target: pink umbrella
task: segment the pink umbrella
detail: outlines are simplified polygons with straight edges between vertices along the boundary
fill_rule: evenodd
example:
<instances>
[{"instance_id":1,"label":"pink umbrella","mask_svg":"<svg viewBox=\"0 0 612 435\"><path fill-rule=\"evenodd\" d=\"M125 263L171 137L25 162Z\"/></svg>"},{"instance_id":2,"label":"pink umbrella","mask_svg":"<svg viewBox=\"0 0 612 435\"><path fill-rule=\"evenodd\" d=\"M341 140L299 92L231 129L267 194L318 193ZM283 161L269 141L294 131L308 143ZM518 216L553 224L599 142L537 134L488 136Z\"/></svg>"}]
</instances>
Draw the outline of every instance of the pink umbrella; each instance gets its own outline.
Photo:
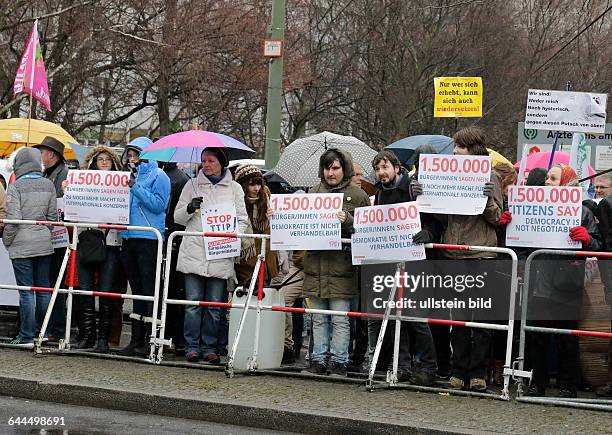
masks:
<instances>
[{"instance_id":1,"label":"pink umbrella","mask_svg":"<svg viewBox=\"0 0 612 435\"><path fill-rule=\"evenodd\" d=\"M526 164L525 171L528 172L535 168L541 168L548 169L548 166L550 159L551 152L547 151L548 152L539 152L528 155ZM570 155L564 152L556 151L554 155L553 164L559 163L569 165ZM593 175L597 172L589 165L588 167L589 175ZM520 160L513 166L518 170L520 167L521 162Z\"/></svg>"}]
</instances>

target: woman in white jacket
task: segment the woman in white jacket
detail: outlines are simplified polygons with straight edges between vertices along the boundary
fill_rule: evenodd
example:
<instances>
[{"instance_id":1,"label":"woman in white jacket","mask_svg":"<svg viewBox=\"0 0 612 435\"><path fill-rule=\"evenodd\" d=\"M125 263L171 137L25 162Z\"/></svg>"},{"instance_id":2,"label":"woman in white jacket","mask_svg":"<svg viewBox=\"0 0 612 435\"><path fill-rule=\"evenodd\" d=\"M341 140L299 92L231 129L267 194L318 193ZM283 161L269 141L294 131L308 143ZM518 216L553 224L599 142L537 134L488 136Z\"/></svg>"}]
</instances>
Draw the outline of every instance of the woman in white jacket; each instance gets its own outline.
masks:
<instances>
[{"instance_id":1,"label":"woman in white jacket","mask_svg":"<svg viewBox=\"0 0 612 435\"><path fill-rule=\"evenodd\" d=\"M226 152L221 148L206 148L202 153L202 167L195 179L187 183L184 187L174 213L175 223L186 226L186 231L203 232L200 209L228 203L235 206L237 220L237 232L244 232L248 225L248 217L244 200L244 193L242 187L232 179L232 175L227 168L229 162ZM188 236L182 241L178 257L177 270L185 274L185 288L187 300L196 301L227 302L227 279L235 279L234 258L207 260L205 253L204 237ZM220 308L203 308L196 306L187 306L185 310L184 332L185 338L185 350L187 361L197 362L200 356L207 362L216 363L220 360L217 354Z\"/></svg>"}]
</instances>

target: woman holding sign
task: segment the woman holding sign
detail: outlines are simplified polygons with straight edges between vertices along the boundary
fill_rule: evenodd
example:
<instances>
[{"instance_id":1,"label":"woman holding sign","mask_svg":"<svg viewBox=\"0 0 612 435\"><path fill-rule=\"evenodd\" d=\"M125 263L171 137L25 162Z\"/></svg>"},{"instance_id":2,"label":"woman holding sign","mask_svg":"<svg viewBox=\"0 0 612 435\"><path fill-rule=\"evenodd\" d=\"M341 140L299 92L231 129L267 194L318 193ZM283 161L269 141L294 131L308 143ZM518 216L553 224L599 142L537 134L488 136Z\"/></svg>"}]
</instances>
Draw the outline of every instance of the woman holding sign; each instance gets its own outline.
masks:
<instances>
[{"instance_id":1,"label":"woman holding sign","mask_svg":"<svg viewBox=\"0 0 612 435\"><path fill-rule=\"evenodd\" d=\"M120 256L121 239L118 230L78 229L79 243L77 251L77 269L80 286L82 290L108 292L113 291L113 282ZM112 299L105 297L99 297L98 331L96 335L96 321L95 298L88 296L77 296L76 300L78 305L78 320L80 341L73 348L78 349L94 348L94 352L109 353L108 343L110 332L112 309ZM86 156L81 166L82 170L93 170L116 171L120 170L120 160L113 150L105 146L95 146ZM103 240L105 256L98 255L88 247L95 246L96 240Z\"/></svg>"},{"instance_id":2,"label":"woman holding sign","mask_svg":"<svg viewBox=\"0 0 612 435\"><path fill-rule=\"evenodd\" d=\"M203 219L211 231L244 233L249 223L242 186L232 180L232 176L227 167L229 162L226 152L221 148L205 148L201 154L202 168L195 179L187 183L184 187L174 213L175 223L186 226L186 231L195 232L204 232ZM234 258L215 254L215 258L209 258L213 254L210 247L207 251L207 239L200 237L185 237L180 247L177 266L177 270L185 274L185 288L187 300L195 301L227 302L227 279L235 279ZM220 313L221 308L190 306L186 306L184 326L186 359L190 362L197 362L201 356L205 362L218 363L220 359L218 354ZM234 231L228 231L217 222L225 221L226 211L222 216L214 214L215 210L233 209L237 224Z\"/></svg>"},{"instance_id":3,"label":"woman holding sign","mask_svg":"<svg viewBox=\"0 0 612 435\"><path fill-rule=\"evenodd\" d=\"M531 292L529 302L529 319L534 326L570 329L578 329L578 321L582 304L582 296L584 289L585 261L565 256L548 255L536 257L540 260L534 261L535 274L530 284ZM577 389L580 378L579 353L578 337L569 335L555 335L559 372L557 383L560 397L571 398L577 397ZM532 382L527 394L533 396L544 396L549 379L548 372L548 347L550 335L542 333L532 333L530 340L530 354L533 365L533 375ZM602 241L593 213L586 207L582 206L581 225L570 229L569 236L573 241L580 241L583 250L595 251L601 249ZM578 179L573 169L566 165L554 165L547 173L545 186L578 186Z\"/></svg>"}]
</instances>

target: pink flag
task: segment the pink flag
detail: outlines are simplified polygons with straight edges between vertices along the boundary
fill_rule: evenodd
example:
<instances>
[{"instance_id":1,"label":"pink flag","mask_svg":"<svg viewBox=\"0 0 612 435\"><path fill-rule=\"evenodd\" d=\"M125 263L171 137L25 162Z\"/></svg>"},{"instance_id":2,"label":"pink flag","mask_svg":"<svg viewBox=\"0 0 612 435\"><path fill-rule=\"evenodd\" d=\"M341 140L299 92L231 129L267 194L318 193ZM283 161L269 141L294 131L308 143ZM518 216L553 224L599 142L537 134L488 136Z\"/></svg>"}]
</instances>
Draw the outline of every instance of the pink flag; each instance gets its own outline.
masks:
<instances>
[{"instance_id":1,"label":"pink flag","mask_svg":"<svg viewBox=\"0 0 612 435\"><path fill-rule=\"evenodd\" d=\"M46 74L37 29L37 19L33 25L27 44L19 64L14 84L14 95L25 93L30 95L44 105L47 111L51 111L51 106Z\"/></svg>"}]
</instances>

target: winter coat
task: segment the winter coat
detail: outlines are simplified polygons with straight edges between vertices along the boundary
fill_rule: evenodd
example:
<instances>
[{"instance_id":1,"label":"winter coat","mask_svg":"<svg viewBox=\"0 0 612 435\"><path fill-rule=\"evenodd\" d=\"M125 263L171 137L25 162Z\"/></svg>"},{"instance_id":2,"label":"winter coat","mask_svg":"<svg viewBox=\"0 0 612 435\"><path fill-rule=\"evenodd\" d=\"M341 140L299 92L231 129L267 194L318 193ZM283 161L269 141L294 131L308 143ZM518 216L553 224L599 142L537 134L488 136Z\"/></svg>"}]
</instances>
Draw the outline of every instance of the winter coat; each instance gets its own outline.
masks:
<instances>
[{"instance_id":1,"label":"winter coat","mask_svg":"<svg viewBox=\"0 0 612 435\"><path fill-rule=\"evenodd\" d=\"M15 182L7 189L6 219L55 221L57 217L57 206L56 191L52 182L42 176L40 152L33 148L23 148L17 154L13 165L16 178ZM6 224L3 235L3 241L8 251L10 259L28 258L48 255L54 252L51 243L51 228L40 225L24 225Z\"/></svg>"},{"instance_id":2,"label":"winter coat","mask_svg":"<svg viewBox=\"0 0 612 435\"><path fill-rule=\"evenodd\" d=\"M130 191L130 225L135 226L142 226L153 227L159 230L163 239L165 232L165 217L170 197L170 181L167 175L160 169L155 161L141 161L138 167L138 173L135 184ZM122 239L151 239L156 240L155 234L147 231L140 231L128 230L122 232Z\"/></svg>"},{"instance_id":3,"label":"winter coat","mask_svg":"<svg viewBox=\"0 0 612 435\"><path fill-rule=\"evenodd\" d=\"M385 205L416 201L417 196L413 193L412 184L411 184L414 179L403 167L400 173L402 177L398 185L391 189L385 189L381 182L376 183L375 205ZM421 229L429 232L435 242L438 242L443 230L441 223L432 214L426 213L420 213ZM428 253L427 258L431 258L431 253Z\"/></svg>"},{"instance_id":4,"label":"winter coat","mask_svg":"<svg viewBox=\"0 0 612 435\"><path fill-rule=\"evenodd\" d=\"M307 251L303 260L304 272L305 276L303 290L306 296L325 298L349 298L359 295L359 288L357 268L352 265L351 253L348 245L344 245L342 250ZM351 185L351 178L354 173L352 158L349 154L337 149L325 151L322 157L328 152L333 151L339 154L344 163L342 167L346 168L343 180L336 187L331 187L323 180L323 166L319 167L319 175L321 182L309 189L309 193L344 193L342 209L347 215L345 222L341 224L341 233L343 238L350 238L353 228L353 216L355 208L370 206L369 196L361 188Z\"/></svg>"},{"instance_id":5,"label":"winter coat","mask_svg":"<svg viewBox=\"0 0 612 435\"><path fill-rule=\"evenodd\" d=\"M119 158L115 152L111 148L101 145L93 147L86 155L80 167L81 170L97 170L95 163L95 161L99 154L104 153L108 154L112 160L113 166L112 170L119 171L121 170L121 163ZM121 231L112 229L110 230L104 230L106 237L106 246L121 246ZM78 228L78 234L80 234L86 229L82 228Z\"/></svg>"},{"instance_id":6,"label":"winter coat","mask_svg":"<svg viewBox=\"0 0 612 435\"><path fill-rule=\"evenodd\" d=\"M68 168L63 160L60 160L57 164L50 168L44 170L44 177L50 180L53 184L56 191L56 197L59 198L63 197L62 184L64 180L66 180L68 173Z\"/></svg>"},{"instance_id":7,"label":"winter coat","mask_svg":"<svg viewBox=\"0 0 612 435\"><path fill-rule=\"evenodd\" d=\"M533 260L531 272L530 285L532 296L543 298L559 303L573 305L578 309L582 302L582 296L584 288L585 266L585 260L559 255L540 255ZM589 245L582 250L597 251L602 247L602 238L596 223L594 214L587 208L583 206L581 225L587 229L591 239Z\"/></svg>"},{"instance_id":8,"label":"winter coat","mask_svg":"<svg viewBox=\"0 0 612 435\"><path fill-rule=\"evenodd\" d=\"M202 232L203 230L200 211L196 210L192 215L187 212L187 207L194 197L202 197L203 201L200 207L205 208L215 204L231 203L235 205L237 221L237 232L244 233L249 223L244 198L244 193L242 187L232 179L231 172L226 168L223 177L217 184L213 184L204 174L202 170L198 172L198 175L184 186L174 213L175 223L186 227L186 231L193 232ZM189 273L207 277L214 277L222 279L235 278L234 259L230 258L207 260L205 254L204 237L188 236L183 239L179 251L177 270L184 273Z\"/></svg>"},{"instance_id":9,"label":"winter coat","mask_svg":"<svg viewBox=\"0 0 612 435\"><path fill-rule=\"evenodd\" d=\"M485 209L481 215L445 215L446 225L442 238L442 243L446 244L459 245L486 246L493 247L497 247L497 223L500 218L503 211L503 200L501 186L501 178L496 172L491 171L491 181L494 185L493 196L488 198ZM496 253L485 252L454 250L442 250L441 256L445 258L456 259L464 259L496 257Z\"/></svg>"}]
</instances>

